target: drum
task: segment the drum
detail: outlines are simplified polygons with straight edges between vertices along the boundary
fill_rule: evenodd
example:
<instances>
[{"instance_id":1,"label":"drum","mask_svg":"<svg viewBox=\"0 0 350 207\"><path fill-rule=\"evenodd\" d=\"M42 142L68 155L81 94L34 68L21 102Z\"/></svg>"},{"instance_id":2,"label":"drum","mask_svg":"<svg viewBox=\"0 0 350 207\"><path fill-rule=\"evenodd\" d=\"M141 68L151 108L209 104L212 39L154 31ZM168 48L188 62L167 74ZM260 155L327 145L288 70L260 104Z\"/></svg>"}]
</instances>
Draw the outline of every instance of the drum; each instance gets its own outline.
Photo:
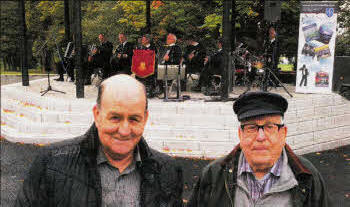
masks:
<instances>
[{"instance_id":1,"label":"drum","mask_svg":"<svg viewBox=\"0 0 350 207\"><path fill-rule=\"evenodd\" d=\"M257 69L256 73L258 76L262 76L264 73L265 71L262 67L261 69Z\"/></svg>"},{"instance_id":2,"label":"drum","mask_svg":"<svg viewBox=\"0 0 350 207\"><path fill-rule=\"evenodd\" d=\"M179 65L167 65L167 80L173 80L177 78L178 71ZM166 65L158 65L157 75L157 79L160 80L164 80L165 78L165 73ZM180 71L180 79L183 80L185 79L185 66L181 66Z\"/></svg>"}]
</instances>

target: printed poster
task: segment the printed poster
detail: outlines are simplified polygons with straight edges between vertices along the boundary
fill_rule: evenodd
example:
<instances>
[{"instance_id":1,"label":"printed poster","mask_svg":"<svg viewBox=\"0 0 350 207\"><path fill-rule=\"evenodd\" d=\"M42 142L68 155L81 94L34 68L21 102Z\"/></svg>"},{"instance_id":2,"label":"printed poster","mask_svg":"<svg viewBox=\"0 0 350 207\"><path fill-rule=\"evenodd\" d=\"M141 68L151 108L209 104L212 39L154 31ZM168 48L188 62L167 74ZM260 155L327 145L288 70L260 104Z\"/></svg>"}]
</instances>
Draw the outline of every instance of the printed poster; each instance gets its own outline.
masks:
<instances>
[{"instance_id":1,"label":"printed poster","mask_svg":"<svg viewBox=\"0 0 350 207\"><path fill-rule=\"evenodd\" d=\"M300 24L299 29L298 60L296 71L297 72L296 83L296 92L305 93L332 93L333 65L334 65L335 45L336 33L337 17L336 2L324 2L301 2Z\"/></svg>"}]
</instances>

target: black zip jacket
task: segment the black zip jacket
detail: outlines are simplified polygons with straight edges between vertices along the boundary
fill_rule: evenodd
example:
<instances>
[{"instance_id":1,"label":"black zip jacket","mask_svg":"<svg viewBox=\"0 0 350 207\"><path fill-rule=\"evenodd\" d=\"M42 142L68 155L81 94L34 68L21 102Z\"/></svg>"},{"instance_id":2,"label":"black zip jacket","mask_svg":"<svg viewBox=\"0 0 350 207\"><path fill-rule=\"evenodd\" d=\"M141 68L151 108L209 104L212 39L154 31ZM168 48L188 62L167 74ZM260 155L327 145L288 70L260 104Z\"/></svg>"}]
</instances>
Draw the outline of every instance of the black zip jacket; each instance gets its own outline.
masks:
<instances>
[{"instance_id":1,"label":"black zip jacket","mask_svg":"<svg viewBox=\"0 0 350 207\"><path fill-rule=\"evenodd\" d=\"M31 167L29 174L18 194L15 206L18 207L22 206L49 207L53 206L62 207L76 206L93 207L101 206L101 183L96 161L97 151L100 144L96 128L94 123L86 134L68 141L61 142L50 147L40 154ZM173 207L182 206L182 194L183 184L182 169L176 165L176 161L168 155L158 152L148 147L143 137L138 144L141 160L137 167L141 175L141 207L151 207L160 206Z\"/></svg>"}]
</instances>

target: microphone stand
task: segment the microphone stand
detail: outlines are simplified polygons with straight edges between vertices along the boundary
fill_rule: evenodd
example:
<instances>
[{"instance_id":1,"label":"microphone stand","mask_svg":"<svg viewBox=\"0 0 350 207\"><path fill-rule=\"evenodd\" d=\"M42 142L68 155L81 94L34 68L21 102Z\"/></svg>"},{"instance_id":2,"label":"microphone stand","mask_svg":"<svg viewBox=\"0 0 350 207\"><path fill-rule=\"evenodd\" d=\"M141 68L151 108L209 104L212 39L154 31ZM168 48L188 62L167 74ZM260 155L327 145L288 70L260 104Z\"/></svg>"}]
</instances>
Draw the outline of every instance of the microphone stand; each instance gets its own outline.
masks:
<instances>
[{"instance_id":1,"label":"microphone stand","mask_svg":"<svg viewBox=\"0 0 350 207\"><path fill-rule=\"evenodd\" d=\"M48 84L47 89L40 92L42 97L43 96L48 92L51 91L62 93L65 94L65 92L57 90L52 89L52 86L50 84L50 69L48 69L47 72ZM64 63L62 61L61 54L60 56L59 48L57 44L55 36L53 36L56 46L57 52L64 70L65 70ZM47 42L47 40L44 45L45 46ZM44 47L40 48L43 49L43 48Z\"/></svg>"},{"instance_id":2,"label":"microphone stand","mask_svg":"<svg viewBox=\"0 0 350 207\"><path fill-rule=\"evenodd\" d=\"M42 93L41 96L44 96L47 92L52 91L61 93L65 94L65 92L57 90L52 89L52 88L50 84L50 70L48 70L47 73L48 82L48 86L46 90L41 91L40 93Z\"/></svg>"}]
</instances>

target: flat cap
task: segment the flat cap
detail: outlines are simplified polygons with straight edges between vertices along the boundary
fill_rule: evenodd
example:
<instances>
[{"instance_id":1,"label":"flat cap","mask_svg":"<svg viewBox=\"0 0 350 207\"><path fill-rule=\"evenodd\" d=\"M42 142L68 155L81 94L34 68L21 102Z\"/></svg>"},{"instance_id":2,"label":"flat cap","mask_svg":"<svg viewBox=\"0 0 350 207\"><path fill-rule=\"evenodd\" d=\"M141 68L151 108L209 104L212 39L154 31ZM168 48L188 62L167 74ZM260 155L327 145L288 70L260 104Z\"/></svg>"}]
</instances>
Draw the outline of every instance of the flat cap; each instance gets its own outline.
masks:
<instances>
[{"instance_id":1,"label":"flat cap","mask_svg":"<svg viewBox=\"0 0 350 207\"><path fill-rule=\"evenodd\" d=\"M267 115L272 114L279 114L283 116L286 111L288 107L288 103L285 98L278 94L267 92L262 92L248 92L240 95L233 105L233 109L238 118L239 121L259 116Z\"/></svg>"}]
</instances>

